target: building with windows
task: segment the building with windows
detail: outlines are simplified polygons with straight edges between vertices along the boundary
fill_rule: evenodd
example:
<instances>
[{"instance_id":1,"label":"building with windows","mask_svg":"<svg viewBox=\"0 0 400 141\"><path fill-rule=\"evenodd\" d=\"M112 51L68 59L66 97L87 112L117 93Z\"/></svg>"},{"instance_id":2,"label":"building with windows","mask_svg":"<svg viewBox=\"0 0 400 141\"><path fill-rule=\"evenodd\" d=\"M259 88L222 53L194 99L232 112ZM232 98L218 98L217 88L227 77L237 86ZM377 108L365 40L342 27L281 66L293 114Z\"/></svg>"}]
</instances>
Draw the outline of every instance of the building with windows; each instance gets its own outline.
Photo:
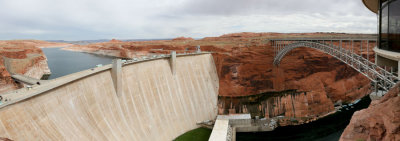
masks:
<instances>
[{"instance_id":1,"label":"building with windows","mask_svg":"<svg viewBox=\"0 0 400 141\"><path fill-rule=\"evenodd\" d=\"M376 48L374 48L375 54L375 63L380 66L386 66L394 68L398 70L394 72L400 71L400 0L362 0L366 7L378 15L378 44Z\"/></svg>"}]
</instances>

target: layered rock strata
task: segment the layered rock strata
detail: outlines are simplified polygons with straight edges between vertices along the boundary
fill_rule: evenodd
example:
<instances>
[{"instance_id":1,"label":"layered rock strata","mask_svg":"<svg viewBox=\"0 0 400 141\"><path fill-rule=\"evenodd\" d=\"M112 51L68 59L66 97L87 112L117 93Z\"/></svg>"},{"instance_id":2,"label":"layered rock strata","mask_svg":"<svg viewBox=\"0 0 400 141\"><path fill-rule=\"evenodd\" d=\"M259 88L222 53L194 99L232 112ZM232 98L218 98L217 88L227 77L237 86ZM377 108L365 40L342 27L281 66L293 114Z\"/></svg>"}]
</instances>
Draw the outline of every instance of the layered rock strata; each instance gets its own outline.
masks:
<instances>
[{"instance_id":1,"label":"layered rock strata","mask_svg":"<svg viewBox=\"0 0 400 141\"><path fill-rule=\"evenodd\" d=\"M347 141L359 140L370 141L376 141L380 140L387 141L396 141L400 140L400 83L395 88L391 89L386 95L379 100L374 100L367 109L355 112L351 119L350 123L346 128L341 136L340 140Z\"/></svg>"},{"instance_id":2,"label":"layered rock strata","mask_svg":"<svg viewBox=\"0 0 400 141\"><path fill-rule=\"evenodd\" d=\"M0 41L0 94L12 90L17 89L22 87L22 85L15 83L11 76L13 74L22 74L34 78L39 79L45 74L51 74L47 64L47 59L43 52L42 52L41 48L48 47L64 46L68 46L68 44L56 43L47 42L43 41L31 40L13 40L9 41Z\"/></svg>"}]
</instances>

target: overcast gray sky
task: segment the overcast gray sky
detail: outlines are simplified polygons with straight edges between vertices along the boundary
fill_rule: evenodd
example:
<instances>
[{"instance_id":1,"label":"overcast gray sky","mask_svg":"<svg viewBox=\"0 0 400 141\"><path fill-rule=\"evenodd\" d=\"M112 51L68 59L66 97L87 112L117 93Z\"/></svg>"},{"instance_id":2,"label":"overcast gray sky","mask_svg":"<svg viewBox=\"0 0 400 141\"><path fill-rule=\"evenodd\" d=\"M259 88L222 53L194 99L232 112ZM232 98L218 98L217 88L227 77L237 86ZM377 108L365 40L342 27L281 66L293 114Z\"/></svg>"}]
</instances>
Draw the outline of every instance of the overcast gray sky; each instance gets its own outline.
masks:
<instances>
[{"instance_id":1,"label":"overcast gray sky","mask_svg":"<svg viewBox=\"0 0 400 141\"><path fill-rule=\"evenodd\" d=\"M29 39L52 40L60 39L67 40L108 39L114 38L121 39L139 39L172 38L180 36L185 36L197 38L213 36L219 36L226 33L245 32L336 32L363 33L376 33L377 23L377 16L364 7L361 0L0 0L0 40L17 39Z\"/></svg>"}]
</instances>

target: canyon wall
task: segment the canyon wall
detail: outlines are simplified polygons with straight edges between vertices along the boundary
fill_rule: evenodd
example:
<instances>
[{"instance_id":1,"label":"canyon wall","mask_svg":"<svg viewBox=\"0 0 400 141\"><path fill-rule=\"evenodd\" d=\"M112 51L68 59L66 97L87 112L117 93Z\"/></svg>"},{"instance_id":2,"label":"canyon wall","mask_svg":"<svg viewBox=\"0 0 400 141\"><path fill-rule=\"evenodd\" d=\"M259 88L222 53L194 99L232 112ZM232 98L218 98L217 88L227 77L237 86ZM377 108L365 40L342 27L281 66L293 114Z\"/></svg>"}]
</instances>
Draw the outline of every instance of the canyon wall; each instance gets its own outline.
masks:
<instances>
[{"instance_id":1,"label":"canyon wall","mask_svg":"<svg viewBox=\"0 0 400 141\"><path fill-rule=\"evenodd\" d=\"M34 78L39 79L45 74L49 74L50 72L47 63L47 59L46 57L40 48L45 47L64 46L68 46L68 44L58 43L53 43L44 41L30 40L12 40L8 41L0 41L0 94L8 91L17 89L22 87L22 85L16 83L12 80L11 75L13 73L22 74Z\"/></svg>"},{"instance_id":2,"label":"canyon wall","mask_svg":"<svg viewBox=\"0 0 400 141\"><path fill-rule=\"evenodd\" d=\"M268 108L272 114L264 116L278 115L302 117L316 117L324 115L333 111L335 103L348 102L358 99L369 93L369 80L361 74L335 58L316 50L308 48L298 48L291 51L288 55L284 57L279 67L273 66L273 49L269 41L270 39L283 38L362 38L373 38L373 35L361 34L316 33L293 33L289 34L275 33L235 33L223 35L219 37L209 37L198 40L194 40L190 38L178 38L173 40L153 41L124 42L116 40L109 42L92 44L84 46L75 46L67 48L67 50L80 51L92 53L131 58L133 57L148 56L156 54L169 54L170 51L174 50L180 53L196 51L196 46L200 45L202 51L206 51L213 52L213 56L216 66L220 85L219 96L226 97L235 97L248 96L271 92L278 92L295 89L307 93L307 95L293 99L289 97L283 98L293 100L295 106L286 106L278 100L270 105L278 105L274 108ZM356 50L357 53L364 54L368 54L373 60L373 45L370 45L370 52L366 52L366 45L363 45L364 49L362 52ZM231 108L229 103L224 103L225 106L219 106L220 110L225 111ZM240 105L234 105L236 114L241 112ZM287 112L283 113L274 112L276 108ZM355 42L355 49L360 48L360 43Z\"/></svg>"},{"instance_id":3,"label":"canyon wall","mask_svg":"<svg viewBox=\"0 0 400 141\"><path fill-rule=\"evenodd\" d=\"M325 106L334 104L327 98L327 95L322 95L318 93L299 92L291 90L292 91L288 91L269 93L265 93L251 96L241 97L220 97L218 104L219 110L219 114L250 113L252 117L256 116L268 118L275 118L279 124L279 126L296 125L307 123L315 120L328 114L334 110L333 106Z\"/></svg>"},{"instance_id":4,"label":"canyon wall","mask_svg":"<svg viewBox=\"0 0 400 141\"><path fill-rule=\"evenodd\" d=\"M211 54L201 54L203 55L180 56L176 58L176 74L172 75L169 59L160 59L129 64L122 67L122 94L117 96L114 86L110 68L91 75L78 76L84 73L89 73L95 70L109 67L109 65L68 75L38 86L34 86L31 90L25 90L23 96L65 81L71 81L70 78L79 76L80 79L73 81L59 87L51 89L38 95L1 108L0 113L0 136L15 140L136 140L171 140L184 133L197 127L196 122L214 119L217 113L217 98L219 86L215 65Z\"/></svg>"},{"instance_id":5,"label":"canyon wall","mask_svg":"<svg viewBox=\"0 0 400 141\"><path fill-rule=\"evenodd\" d=\"M400 86L399 84L393 88L384 96L379 100L374 100L367 109L365 109L355 112L349 124L346 128L341 136L340 140L345 141L352 141L356 140L373 141L379 140L390 141L395 141L400 140Z\"/></svg>"}]
</instances>

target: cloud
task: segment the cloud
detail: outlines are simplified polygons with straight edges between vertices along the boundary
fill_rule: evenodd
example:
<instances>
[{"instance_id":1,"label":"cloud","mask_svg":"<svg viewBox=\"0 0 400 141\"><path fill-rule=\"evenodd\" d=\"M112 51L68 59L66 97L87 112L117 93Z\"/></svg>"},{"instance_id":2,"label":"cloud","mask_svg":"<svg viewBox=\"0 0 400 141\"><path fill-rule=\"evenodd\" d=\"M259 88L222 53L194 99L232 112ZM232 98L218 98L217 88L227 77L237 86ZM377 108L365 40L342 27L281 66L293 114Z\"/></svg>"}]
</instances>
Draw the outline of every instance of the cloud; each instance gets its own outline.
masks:
<instances>
[{"instance_id":1,"label":"cloud","mask_svg":"<svg viewBox=\"0 0 400 141\"><path fill-rule=\"evenodd\" d=\"M376 15L369 11L364 6L360 0L279 0L0 0L0 39L54 39L77 40L107 38L132 39L155 38L171 38L179 36L203 37L210 36L218 36L225 33L242 32L340 32L376 33Z\"/></svg>"},{"instance_id":2,"label":"cloud","mask_svg":"<svg viewBox=\"0 0 400 141\"><path fill-rule=\"evenodd\" d=\"M362 4L361 0L320 0L203 0L199 1L193 0L189 0L184 2L183 6L177 8L179 12L186 14L190 14L223 15L239 15L258 14L267 15L265 14L273 15L277 15L297 13L308 14L312 13L335 14L360 14L360 12L366 12L367 10Z\"/></svg>"}]
</instances>

